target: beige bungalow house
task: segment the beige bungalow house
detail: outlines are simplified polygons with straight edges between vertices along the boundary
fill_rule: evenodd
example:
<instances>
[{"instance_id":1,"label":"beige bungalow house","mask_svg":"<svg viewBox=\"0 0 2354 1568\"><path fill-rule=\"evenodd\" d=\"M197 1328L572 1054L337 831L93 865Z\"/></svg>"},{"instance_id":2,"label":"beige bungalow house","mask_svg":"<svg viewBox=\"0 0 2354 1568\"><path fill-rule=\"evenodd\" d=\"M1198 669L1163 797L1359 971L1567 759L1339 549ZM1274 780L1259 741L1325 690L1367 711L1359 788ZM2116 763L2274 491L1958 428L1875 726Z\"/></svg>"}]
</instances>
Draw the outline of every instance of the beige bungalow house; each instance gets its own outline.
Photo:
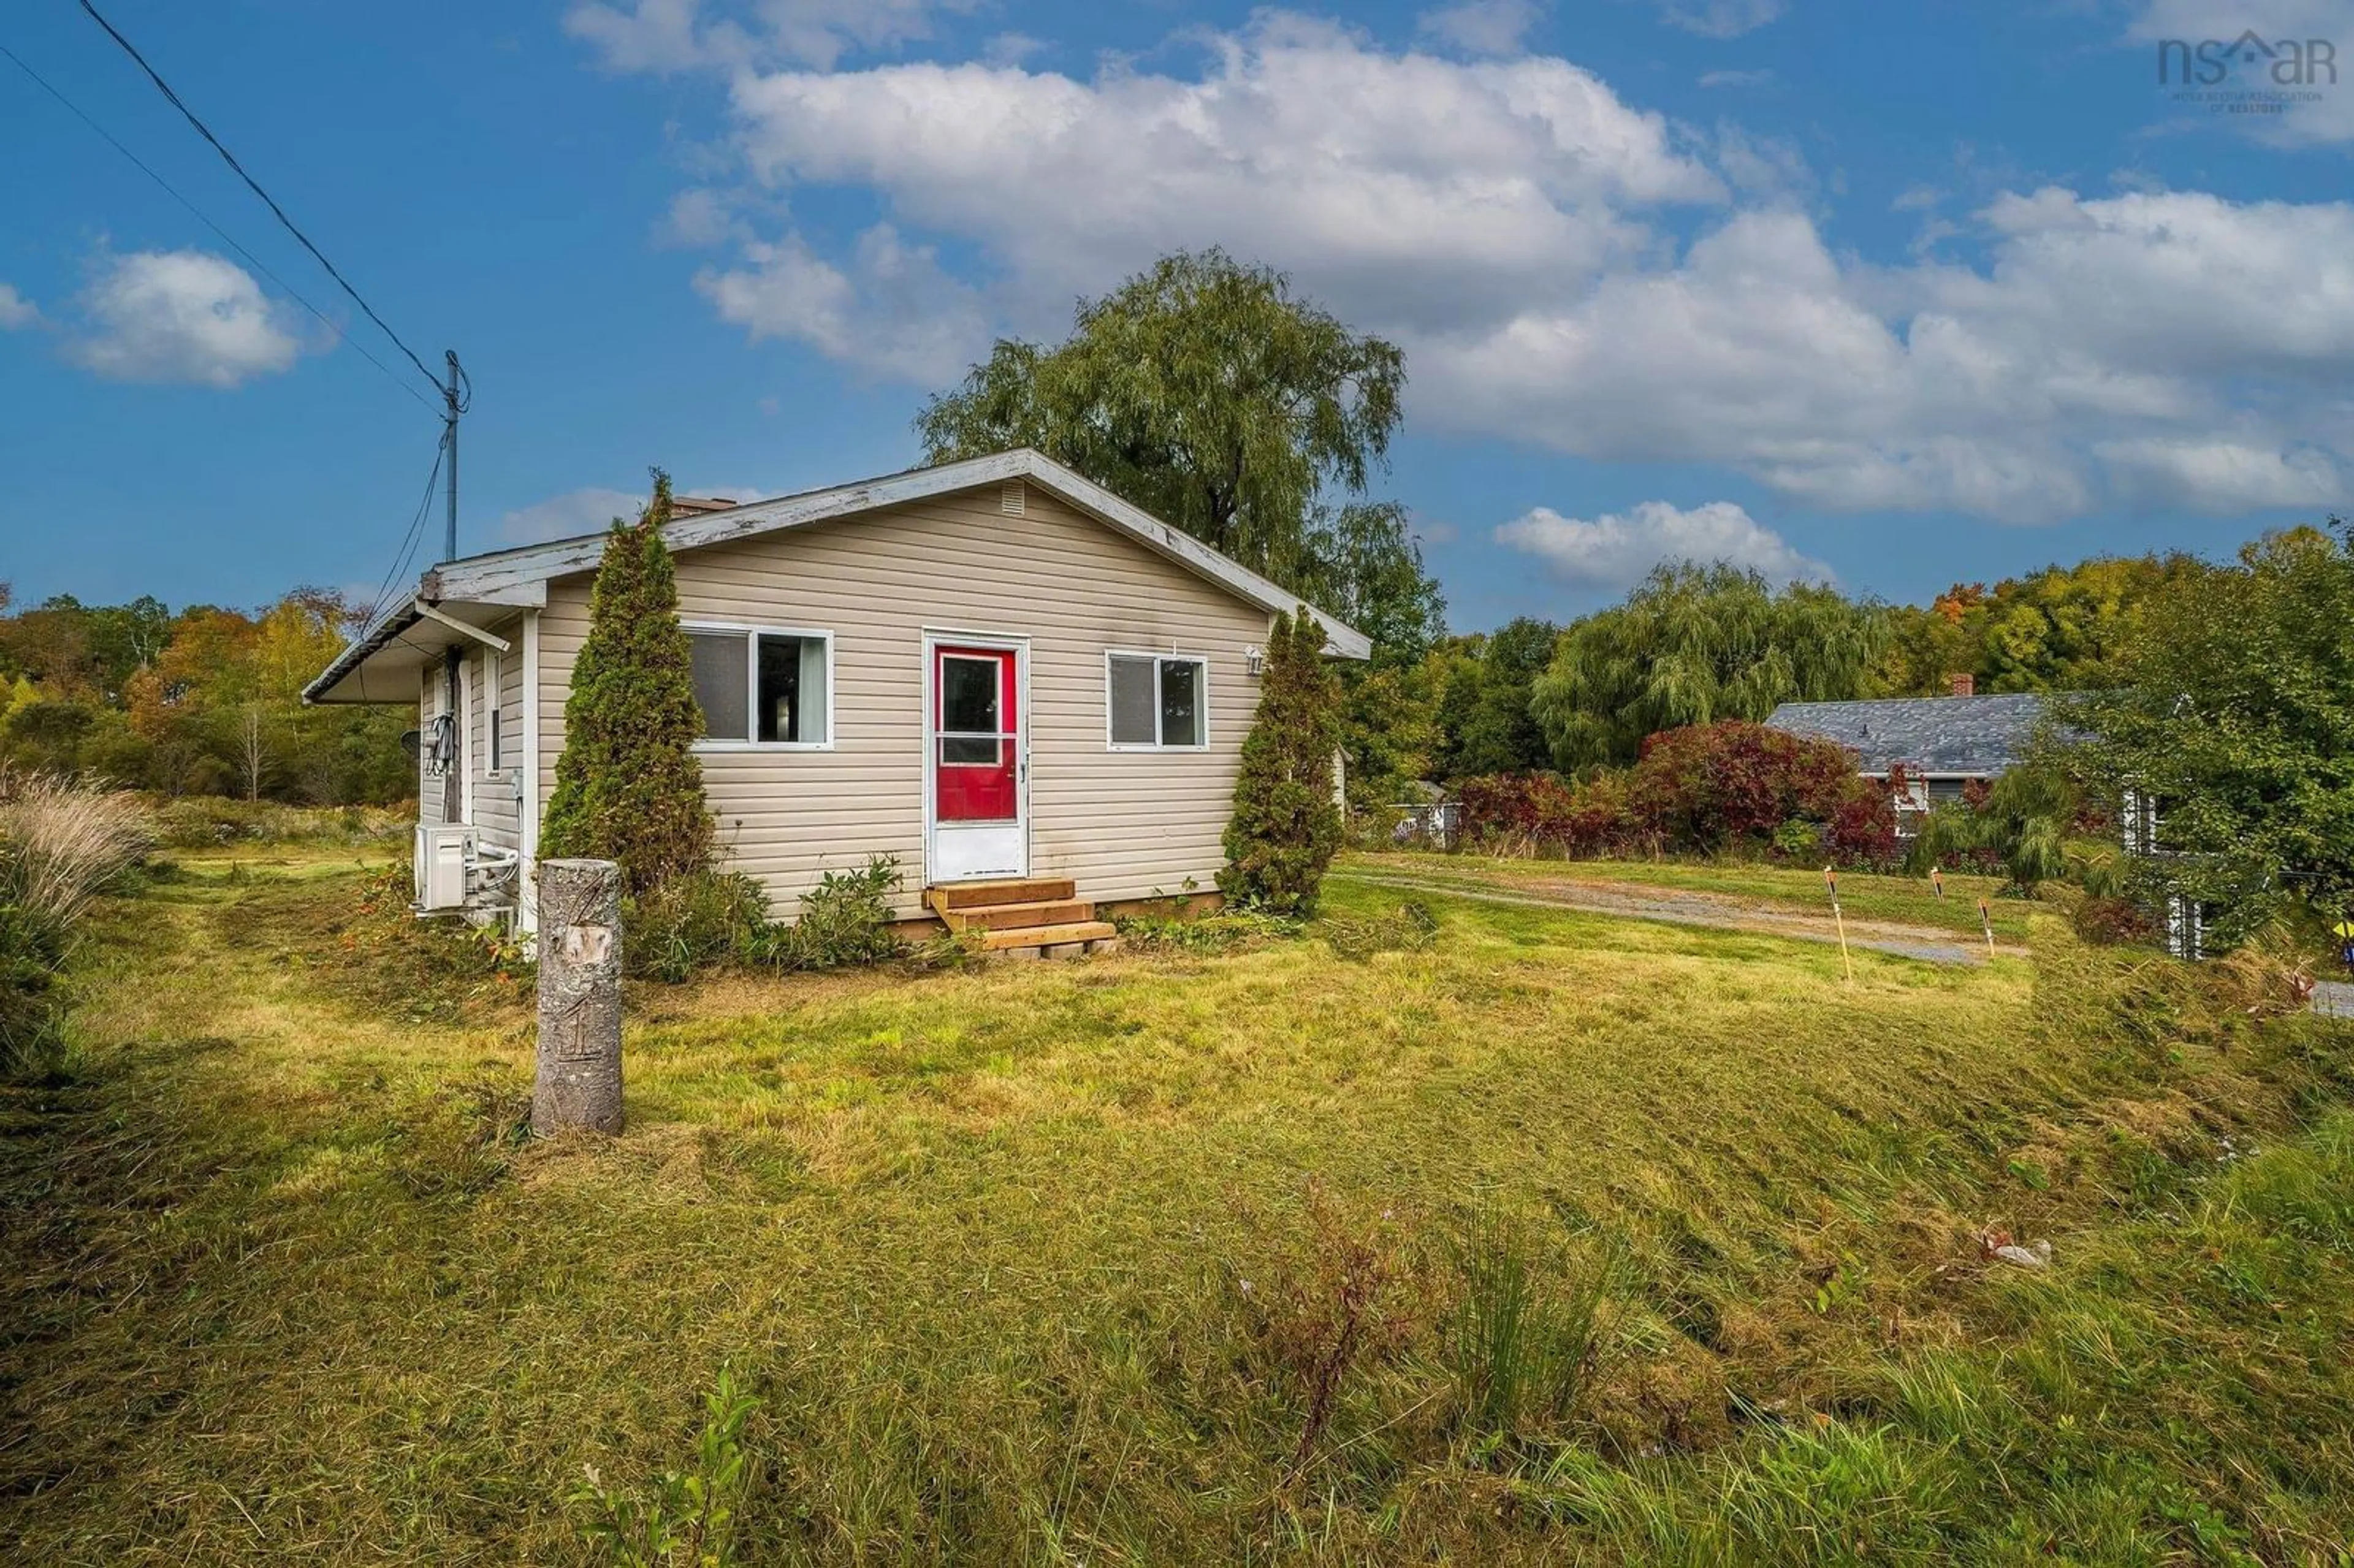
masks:
<instances>
[{"instance_id":1,"label":"beige bungalow house","mask_svg":"<svg viewBox=\"0 0 2354 1568\"><path fill-rule=\"evenodd\" d=\"M1099 906L1212 887L1272 616L1305 608L1291 593L1034 450L1021 450L754 503L688 499L666 529L706 735L697 748L726 864L757 878L782 915L827 872L895 856L907 881L896 913L987 927L995 946L1058 947L1108 935ZM565 740L564 712L604 537L589 535L449 561L424 573L412 597L383 615L305 689L307 702L419 704L420 810L417 852L419 908L506 916L535 929L534 871L540 825ZM1368 639L1328 620L1328 654L1365 658Z\"/></svg>"}]
</instances>

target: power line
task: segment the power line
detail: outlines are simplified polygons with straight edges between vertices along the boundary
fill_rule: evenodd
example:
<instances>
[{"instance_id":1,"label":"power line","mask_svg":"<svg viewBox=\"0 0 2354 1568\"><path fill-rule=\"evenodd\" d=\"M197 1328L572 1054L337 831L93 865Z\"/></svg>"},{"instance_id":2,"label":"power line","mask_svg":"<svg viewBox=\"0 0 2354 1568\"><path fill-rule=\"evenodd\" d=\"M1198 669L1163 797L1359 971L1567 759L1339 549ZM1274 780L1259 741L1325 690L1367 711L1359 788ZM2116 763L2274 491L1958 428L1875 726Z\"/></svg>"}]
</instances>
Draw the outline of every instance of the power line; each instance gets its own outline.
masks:
<instances>
[{"instance_id":1,"label":"power line","mask_svg":"<svg viewBox=\"0 0 2354 1568\"><path fill-rule=\"evenodd\" d=\"M429 512L447 447L447 436L437 445L435 461L425 485L419 504L396 552L393 565L381 582L370 607L366 626L371 629L389 607L395 585L401 581L421 539L424 521Z\"/></svg>"},{"instance_id":2,"label":"power line","mask_svg":"<svg viewBox=\"0 0 2354 1568\"><path fill-rule=\"evenodd\" d=\"M337 341L345 343L408 396L437 415L441 411L358 342L352 340L343 324L333 320L269 267L122 143L16 53L0 44L0 54L215 233L229 248L334 333Z\"/></svg>"},{"instance_id":3,"label":"power line","mask_svg":"<svg viewBox=\"0 0 2354 1568\"><path fill-rule=\"evenodd\" d=\"M267 207L285 228L309 251L356 305L404 355L428 382L440 390L443 385L307 236L150 64L138 49L97 10L90 0L80 0L81 7L135 63L166 99Z\"/></svg>"}]
</instances>

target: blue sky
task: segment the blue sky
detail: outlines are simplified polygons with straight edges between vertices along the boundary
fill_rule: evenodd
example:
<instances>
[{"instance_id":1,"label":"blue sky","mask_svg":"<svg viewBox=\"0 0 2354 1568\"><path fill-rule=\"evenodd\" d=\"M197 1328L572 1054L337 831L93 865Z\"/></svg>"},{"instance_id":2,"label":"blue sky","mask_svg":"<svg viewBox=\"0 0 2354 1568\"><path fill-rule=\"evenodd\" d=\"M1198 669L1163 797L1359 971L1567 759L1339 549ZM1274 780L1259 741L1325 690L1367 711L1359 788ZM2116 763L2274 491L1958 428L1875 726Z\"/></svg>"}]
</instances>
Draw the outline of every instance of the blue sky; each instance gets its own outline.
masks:
<instances>
[{"instance_id":1,"label":"blue sky","mask_svg":"<svg viewBox=\"0 0 2354 1568\"><path fill-rule=\"evenodd\" d=\"M2261 528L2344 509L2354 481L2354 79L2270 100L2272 58L2242 64L2196 101L2156 80L2161 38L2343 39L2354 77L2354 5L2341 0L1893 7L1790 0L1469 0L1417 6L1030 5L1013 0L620 0L542 6L111 0L105 8L430 365L456 346L476 383L462 444L461 547L477 550L596 525L661 462L691 492L776 493L893 470L917 458L908 417L1002 333L1057 336L1076 295L1101 292L1168 248L1223 244L1408 351L1407 428L1377 492L1413 508L1459 629L1591 608L1666 555L1719 555L1899 599L2092 553L2178 546L2219 554ZM4 59L0 68L0 575L19 595L257 603L300 580L374 590L415 514L438 434L436 418L358 352L419 379L73 4L47 0L0 17L0 39L341 328L342 339Z\"/></svg>"}]
</instances>

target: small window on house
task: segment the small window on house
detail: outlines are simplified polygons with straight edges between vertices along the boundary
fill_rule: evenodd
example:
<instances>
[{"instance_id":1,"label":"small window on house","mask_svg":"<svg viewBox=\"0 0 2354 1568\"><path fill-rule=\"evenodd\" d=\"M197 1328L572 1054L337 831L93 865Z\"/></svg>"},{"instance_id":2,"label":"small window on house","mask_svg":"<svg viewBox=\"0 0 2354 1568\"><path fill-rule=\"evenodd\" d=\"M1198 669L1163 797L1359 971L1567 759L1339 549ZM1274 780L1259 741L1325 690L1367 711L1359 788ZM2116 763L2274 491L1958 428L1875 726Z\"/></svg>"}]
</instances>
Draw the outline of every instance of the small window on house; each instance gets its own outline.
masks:
<instances>
[{"instance_id":1,"label":"small window on house","mask_svg":"<svg viewBox=\"0 0 2354 1568\"><path fill-rule=\"evenodd\" d=\"M1108 655L1108 740L1113 748L1196 748L1206 745L1206 662L1199 658L1114 653Z\"/></svg>"},{"instance_id":2,"label":"small window on house","mask_svg":"<svg viewBox=\"0 0 2354 1568\"><path fill-rule=\"evenodd\" d=\"M689 628L694 690L704 718L705 741L713 745L823 746L831 741L830 635L817 632L778 632L743 629Z\"/></svg>"}]
</instances>

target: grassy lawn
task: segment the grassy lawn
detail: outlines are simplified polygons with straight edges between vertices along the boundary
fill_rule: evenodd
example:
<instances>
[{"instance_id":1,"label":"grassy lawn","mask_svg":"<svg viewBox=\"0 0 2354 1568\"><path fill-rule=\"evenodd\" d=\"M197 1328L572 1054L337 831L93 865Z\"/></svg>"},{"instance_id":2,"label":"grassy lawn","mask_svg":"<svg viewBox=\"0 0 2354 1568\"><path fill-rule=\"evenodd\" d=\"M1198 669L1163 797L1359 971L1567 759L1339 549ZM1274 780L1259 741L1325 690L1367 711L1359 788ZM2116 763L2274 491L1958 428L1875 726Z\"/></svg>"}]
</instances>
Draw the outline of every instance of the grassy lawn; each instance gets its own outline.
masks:
<instances>
[{"instance_id":1,"label":"grassy lawn","mask_svg":"<svg viewBox=\"0 0 2354 1568\"><path fill-rule=\"evenodd\" d=\"M1647 886L1710 895L1811 915L1829 915L1829 899L1820 870L1744 862L1711 864L1682 862L1606 861L1567 862L1454 854L1386 853L1350 856L1343 869L1437 881L1455 880L1468 886L1561 880ZM2000 895L2004 880L1996 876L1946 875L1943 898L1935 895L1927 878L1840 873L1839 890L1842 908L1850 918L1903 923L1975 935L1980 932L1979 902L1983 900L1999 941L2021 940L2058 916L2052 907Z\"/></svg>"},{"instance_id":2,"label":"grassy lawn","mask_svg":"<svg viewBox=\"0 0 2354 1568\"><path fill-rule=\"evenodd\" d=\"M1317 933L1245 950L822 978L735 977L631 992L626 1135L528 1146L514 1137L532 1070L528 999L490 956L358 911L365 878L347 860L209 858L108 911L80 983L82 1077L0 1105L0 1560L28 1563L592 1562L568 1495L588 1465L625 1488L689 1460L702 1393L726 1365L763 1399L748 1435L762 1477L742 1514L748 1561L858 1563L2172 1561L2330 1561L2354 1518L2354 1032L2311 1020L2253 1022L2232 974L2080 948L2049 918L1997 908L2035 955L1960 969L1859 952L1854 986L1819 945L1434 895L1435 938L1351 959ZM1598 1295L1596 1340L1517 1404L1496 1396L1518 1364L1466 1327L1501 1274L1522 1273L1540 1325ZM1576 867L1748 896L1805 896L1804 873ZM2055 1244L2048 1271L1987 1263L1976 1238L1989 1226ZM1336 883L1326 918L1362 927L1395 909L1395 891Z\"/></svg>"}]
</instances>

